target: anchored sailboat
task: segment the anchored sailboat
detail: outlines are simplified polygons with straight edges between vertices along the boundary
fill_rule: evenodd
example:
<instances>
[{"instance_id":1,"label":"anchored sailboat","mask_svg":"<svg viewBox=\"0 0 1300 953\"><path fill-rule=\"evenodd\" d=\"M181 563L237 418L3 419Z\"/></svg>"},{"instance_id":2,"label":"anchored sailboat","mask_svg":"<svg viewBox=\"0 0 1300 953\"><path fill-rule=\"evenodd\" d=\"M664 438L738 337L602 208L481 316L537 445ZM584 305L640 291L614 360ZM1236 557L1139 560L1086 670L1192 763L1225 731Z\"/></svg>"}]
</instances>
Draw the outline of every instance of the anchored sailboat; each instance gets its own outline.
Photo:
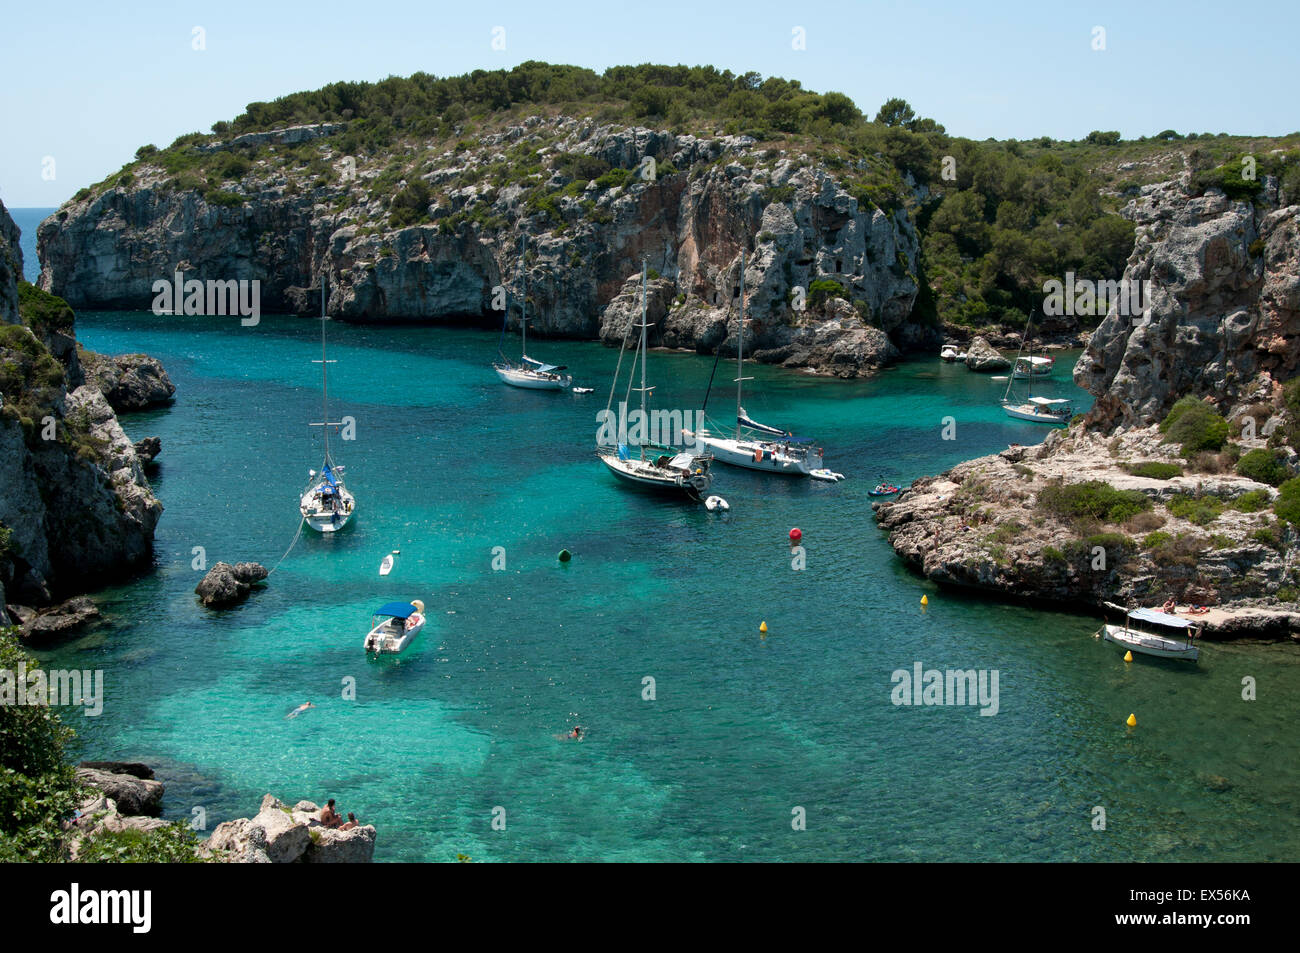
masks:
<instances>
[{"instance_id":1,"label":"anchored sailboat","mask_svg":"<svg viewBox=\"0 0 1300 953\"><path fill-rule=\"evenodd\" d=\"M310 470L310 482L300 498L300 512L307 525L318 532L329 533L342 529L355 510L355 498L343 483L343 467L335 463L330 452L328 437L330 426L341 426L342 422L331 422L328 418L328 364L334 362L326 359L325 330L326 313L325 304L325 280L322 276L321 304L322 359L314 362L322 364L323 402L323 421L310 424L324 428L324 459L320 472Z\"/></svg>"},{"instance_id":2,"label":"anchored sailboat","mask_svg":"<svg viewBox=\"0 0 1300 953\"><path fill-rule=\"evenodd\" d=\"M1073 414L1071 402L1067 399L1032 396L1033 379L1051 374L1052 361L1045 365L1041 364L1042 359L1033 357L1032 352L1028 357L1021 354L1029 340L1032 323L1031 315L1018 353L1013 372L1009 377L1007 389L1001 402L1004 412L1013 418L1052 425L1067 426ZM1026 397L1023 402L1012 399L1012 389L1017 379L1023 379L1026 384Z\"/></svg>"},{"instance_id":3,"label":"anchored sailboat","mask_svg":"<svg viewBox=\"0 0 1300 953\"><path fill-rule=\"evenodd\" d=\"M745 257L742 249L740 276L740 314L737 341L737 375L736 427L734 438L702 429L696 434L686 431L688 437L698 436L701 443L709 448L714 458L724 463L765 472L801 476L808 476L823 472L823 450L808 439L797 437L789 432L757 422L748 416L743 406L743 382L752 379L744 376L744 342L746 307L744 287ZM712 384L712 374L701 412L705 411ZM834 474L827 478L842 478L842 475Z\"/></svg>"},{"instance_id":4,"label":"anchored sailboat","mask_svg":"<svg viewBox=\"0 0 1300 953\"><path fill-rule=\"evenodd\" d=\"M508 385L526 389L551 390L564 390L572 385L572 376L561 373L567 368L541 362L529 357L526 352L527 317L526 312L527 287L526 283L527 275L524 264L525 236L521 236L521 247L520 266L522 282L521 307L521 357L519 362L514 362L505 356L502 348L509 312L507 307L498 349L500 360L492 365L501 380Z\"/></svg>"},{"instance_id":5,"label":"anchored sailboat","mask_svg":"<svg viewBox=\"0 0 1300 953\"><path fill-rule=\"evenodd\" d=\"M634 451L625 444L619 444L616 448L598 447L596 453L612 474L621 480L640 487L684 494L695 501L703 500L711 486L710 455L642 442ZM643 260L642 283L642 310L638 351L641 362L641 419L647 421L647 398L652 389L646 383L647 320L646 301L647 268ZM606 410L610 412L627 341L626 333Z\"/></svg>"}]
</instances>

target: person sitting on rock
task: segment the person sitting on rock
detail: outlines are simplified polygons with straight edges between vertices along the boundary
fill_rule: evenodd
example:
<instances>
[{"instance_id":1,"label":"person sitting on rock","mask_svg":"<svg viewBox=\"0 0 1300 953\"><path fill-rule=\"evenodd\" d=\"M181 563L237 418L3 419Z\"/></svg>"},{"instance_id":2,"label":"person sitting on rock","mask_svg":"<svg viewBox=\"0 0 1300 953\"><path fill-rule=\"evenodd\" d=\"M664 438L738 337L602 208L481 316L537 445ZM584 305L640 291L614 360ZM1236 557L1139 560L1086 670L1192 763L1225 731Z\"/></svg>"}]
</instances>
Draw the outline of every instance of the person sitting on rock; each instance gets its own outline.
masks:
<instances>
[{"instance_id":1,"label":"person sitting on rock","mask_svg":"<svg viewBox=\"0 0 1300 953\"><path fill-rule=\"evenodd\" d=\"M335 800L331 798L327 802L326 806L322 809L320 818L322 825L328 828L336 828L340 826L341 822L341 817L335 809Z\"/></svg>"},{"instance_id":2,"label":"person sitting on rock","mask_svg":"<svg viewBox=\"0 0 1300 953\"><path fill-rule=\"evenodd\" d=\"M1176 600L1172 598L1164 603L1162 607L1163 612L1171 614L1175 613L1177 608Z\"/></svg>"},{"instance_id":3,"label":"person sitting on rock","mask_svg":"<svg viewBox=\"0 0 1300 953\"><path fill-rule=\"evenodd\" d=\"M359 826L359 823L356 818L354 813L348 811L348 821L342 824L338 829L342 831L350 830Z\"/></svg>"}]
</instances>

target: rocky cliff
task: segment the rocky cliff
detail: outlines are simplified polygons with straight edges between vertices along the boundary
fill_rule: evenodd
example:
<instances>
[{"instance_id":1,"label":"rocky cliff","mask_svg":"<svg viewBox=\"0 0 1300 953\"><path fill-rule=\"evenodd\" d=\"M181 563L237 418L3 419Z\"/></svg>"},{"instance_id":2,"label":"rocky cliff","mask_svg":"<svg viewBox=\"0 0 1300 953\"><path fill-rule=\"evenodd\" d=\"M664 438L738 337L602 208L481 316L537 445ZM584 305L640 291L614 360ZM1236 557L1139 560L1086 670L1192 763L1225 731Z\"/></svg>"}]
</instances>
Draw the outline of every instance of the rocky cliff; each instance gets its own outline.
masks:
<instances>
[{"instance_id":1,"label":"rocky cliff","mask_svg":"<svg viewBox=\"0 0 1300 953\"><path fill-rule=\"evenodd\" d=\"M73 314L65 303L28 285L18 287L16 270L8 269L9 279L0 283L0 302L14 301L15 311L0 322L0 559L0 607L7 588L9 600L39 606L148 564L152 553L153 530L163 508L150 489L133 446L97 385L86 383L75 344ZM22 262L16 245L17 229L0 205L0 261Z\"/></svg>"},{"instance_id":2,"label":"rocky cliff","mask_svg":"<svg viewBox=\"0 0 1300 953\"><path fill-rule=\"evenodd\" d=\"M655 305L665 319L655 332L663 344L706 351L724 344L739 292L740 254L746 252L751 349L757 359L851 376L879 364L904 347L937 339L937 329L909 319L918 290L919 239L906 207L881 208L846 188L847 176L803 152L764 148L743 134L708 138L566 117L531 116L521 123L435 153L416 153L411 170L396 179L383 158L341 155L328 127L297 127L263 135L252 160L241 159L251 146L234 140L203 146L207 153L229 151L234 170L218 191L185 181L145 159L115 184L69 203L40 226L41 286L79 307L147 309L154 299L153 283L182 270L187 278L260 281L261 311L315 312L319 274L329 276L331 315L354 321L478 321L495 324L494 289L501 284L517 302L526 272L531 329L542 335L619 339L628 283L644 257L656 276ZM296 164L304 138L313 139L310 167L326 171L310 183ZM521 263L519 238L526 234L529 246Z\"/></svg>"},{"instance_id":3,"label":"rocky cliff","mask_svg":"<svg viewBox=\"0 0 1300 953\"><path fill-rule=\"evenodd\" d=\"M939 582L1022 597L1081 603L1159 604L1167 600L1214 607L1204 617L1211 635L1300 635L1300 504L1300 453L1300 206L1266 175L1254 196L1234 199L1218 189L1203 190L1188 175L1143 189L1124 210L1137 224L1137 243L1124 276L1130 282L1149 281L1149 311L1133 317L1112 306L1074 370L1075 381L1097 396L1094 409L1065 432L1053 432L1039 447L1014 447L917 481L895 501L877 505L877 517L898 554L914 569Z\"/></svg>"},{"instance_id":4,"label":"rocky cliff","mask_svg":"<svg viewBox=\"0 0 1300 953\"><path fill-rule=\"evenodd\" d=\"M1076 382L1098 398L1094 419L1105 424L1157 422L1177 399L1188 394L1207 397L1224 411L1259 401L1278 401L1283 383L1295 376L1300 365L1300 204L1300 195L1281 195L1276 177L1263 177L1257 198L1233 200L1217 189L1195 196L1189 172L1176 180L1144 187L1122 212L1137 224L1136 244L1124 277L1130 282L1150 282L1150 312L1140 318L1123 315L1114 306L1094 333L1074 372Z\"/></svg>"}]
</instances>

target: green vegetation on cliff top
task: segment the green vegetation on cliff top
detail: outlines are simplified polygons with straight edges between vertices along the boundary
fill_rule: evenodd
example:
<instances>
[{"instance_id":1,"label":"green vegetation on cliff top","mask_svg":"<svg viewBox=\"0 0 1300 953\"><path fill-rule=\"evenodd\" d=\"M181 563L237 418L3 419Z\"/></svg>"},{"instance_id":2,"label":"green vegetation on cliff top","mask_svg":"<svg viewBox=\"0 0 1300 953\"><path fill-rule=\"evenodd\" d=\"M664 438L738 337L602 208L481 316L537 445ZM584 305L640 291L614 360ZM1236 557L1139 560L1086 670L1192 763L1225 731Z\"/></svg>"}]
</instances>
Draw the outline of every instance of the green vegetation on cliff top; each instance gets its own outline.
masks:
<instances>
[{"instance_id":1,"label":"green vegetation on cliff top","mask_svg":"<svg viewBox=\"0 0 1300 953\"><path fill-rule=\"evenodd\" d=\"M1094 131L1082 140L976 141L949 136L937 121L917 116L903 99L890 99L871 119L843 93L807 91L796 81L704 67L649 65L613 67L601 73L579 67L528 62L513 68L441 78L422 73L375 82L341 82L248 105L243 114L204 133L183 135L165 149L142 145L134 162L95 187L78 193L78 201L111 187L140 187L143 171L158 169L171 189L197 191L211 204L232 207L242 204L240 184L264 160L290 175L287 193L318 189L337 208L349 208L367 191L389 203L386 219L366 228L431 224L428 208L454 189L480 182L495 188L518 183L529 189L525 207L561 230L560 198L576 198L587 180L604 189L624 184L628 173L593 157L558 152L541 157L535 144L500 145L507 162L464 169L426 194L411 182L430 171L439 156L474 149L481 138L537 116L588 118L599 123L648 126L703 138L744 134L756 141L741 162L785 156L820 165L862 204L911 216L922 238L917 317L974 325L1021 322L1041 298L1042 282L1070 271L1102 279L1119 277L1133 243L1133 226L1114 212L1137 187L1193 168L1197 189L1222 188L1235 198L1254 197L1260 183L1242 180L1242 155L1258 153L1259 174L1276 174L1300 188L1300 134L1272 139L1164 131L1153 137L1124 143L1116 133ZM248 133L314 123L336 123L341 129L314 142L199 149ZM441 230L504 227L506 220L486 206L471 205L439 220ZM377 178L344 180L336 162L343 155L380 172ZM592 222L607 222L609 213L589 199L581 204ZM579 184L552 188L546 182L553 171ZM767 201L789 200L770 188ZM733 152L718 161L739 161Z\"/></svg>"}]
</instances>

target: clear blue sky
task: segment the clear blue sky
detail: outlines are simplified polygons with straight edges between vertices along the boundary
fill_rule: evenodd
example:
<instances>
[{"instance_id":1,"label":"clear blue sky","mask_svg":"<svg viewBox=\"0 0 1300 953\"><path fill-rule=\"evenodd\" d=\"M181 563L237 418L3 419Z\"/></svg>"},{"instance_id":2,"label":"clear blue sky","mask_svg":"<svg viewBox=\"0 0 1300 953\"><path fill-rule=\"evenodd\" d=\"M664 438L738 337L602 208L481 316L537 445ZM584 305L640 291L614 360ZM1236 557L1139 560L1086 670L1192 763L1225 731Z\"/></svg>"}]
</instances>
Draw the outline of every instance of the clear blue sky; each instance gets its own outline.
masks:
<instances>
[{"instance_id":1,"label":"clear blue sky","mask_svg":"<svg viewBox=\"0 0 1300 953\"><path fill-rule=\"evenodd\" d=\"M52 206L119 167L145 142L166 146L177 136L238 115L246 104L340 80L371 80L423 70L440 76L510 66L532 59L590 67L650 62L700 64L798 79L809 89L845 91L870 116L887 97L898 95L957 134L976 138L1081 137L1093 129L1117 129L1127 138L1164 130L1279 135L1299 129L1295 44L1300 22L1296 0L1071 2L958 3L766 2L711 4L708 0L632 2L361 2L141 2L122 5L74 0L64 3L23 2L9 5L2 21L0 89L0 199L12 207ZM806 29L806 50L792 50L792 29ZM492 50L492 29L505 27L505 51ZM1105 28L1106 50L1093 51L1093 28ZM204 29L206 50L192 49L195 26ZM54 158L54 180L41 177L46 156Z\"/></svg>"}]
</instances>

